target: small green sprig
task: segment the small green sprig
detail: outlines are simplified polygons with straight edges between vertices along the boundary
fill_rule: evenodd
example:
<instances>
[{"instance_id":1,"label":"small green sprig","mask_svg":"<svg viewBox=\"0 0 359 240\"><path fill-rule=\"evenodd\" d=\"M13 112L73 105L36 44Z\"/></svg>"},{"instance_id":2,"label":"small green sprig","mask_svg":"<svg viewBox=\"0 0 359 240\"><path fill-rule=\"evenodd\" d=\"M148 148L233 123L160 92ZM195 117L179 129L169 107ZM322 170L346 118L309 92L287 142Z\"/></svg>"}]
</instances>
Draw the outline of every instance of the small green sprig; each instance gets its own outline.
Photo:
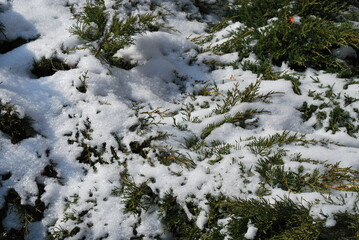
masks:
<instances>
[{"instance_id":1,"label":"small green sprig","mask_svg":"<svg viewBox=\"0 0 359 240\"><path fill-rule=\"evenodd\" d=\"M260 93L259 92L261 81L259 78L255 83L250 84L242 91L239 90L239 83L235 83L233 88L226 93L225 97L222 101L222 104L217 104L216 108L213 111L214 114L223 114L228 112L235 106L240 103L246 102L250 102L261 101L265 103L269 103L269 100L273 95L281 93L280 92L270 91L264 94Z\"/></svg>"},{"instance_id":2,"label":"small green sprig","mask_svg":"<svg viewBox=\"0 0 359 240\"><path fill-rule=\"evenodd\" d=\"M88 76L88 71L87 71L84 73L78 78L81 84L80 86L76 87L77 90L82 93L86 93L87 92L87 88L88 88L87 82L86 82L89 77Z\"/></svg>"},{"instance_id":3,"label":"small green sprig","mask_svg":"<svg viewBox=\"0 0 359 240\"><path fill-rule=\"evenodd\" d=\"M277 145L278 146L282 146L288 144L294 143L303 144L310 144L321 143L325 144L328 143L324 140L322 140L306 139L306 135L304 134L292 133L289 131L283 131L282 133L278 133L264 137L252 137L247 140L251 141L245 146L253 153L257 155L264 156L268 155L272 150L273 147Z\"/></svg>"}]
</instances>

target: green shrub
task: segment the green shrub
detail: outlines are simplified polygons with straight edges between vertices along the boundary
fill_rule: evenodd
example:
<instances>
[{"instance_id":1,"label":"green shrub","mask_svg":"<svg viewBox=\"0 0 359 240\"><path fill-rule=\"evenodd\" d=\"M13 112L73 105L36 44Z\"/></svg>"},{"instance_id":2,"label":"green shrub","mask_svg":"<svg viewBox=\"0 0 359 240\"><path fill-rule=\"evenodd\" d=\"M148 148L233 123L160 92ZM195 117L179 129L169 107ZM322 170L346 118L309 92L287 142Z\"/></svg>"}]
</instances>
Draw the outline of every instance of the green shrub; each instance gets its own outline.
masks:
<instances>
[{"instance_id":1,"label":"green shrub","mask_svg":"<svg viewBox=\"0 0 359 240\"><path fill-rule=\"evenodd\" d=\"M114 56L118 50L119 50L134 43L134 35L150 30L156 29L154 22L156 17L149 14L131 16L131 14L125 18L120 19L117 13L112 16L106 11L104 0L94 0L96 1L86 3L82 12L74 15L77 22L70 30L72 34L77 35L79 39L83 40L89 45L96 57L106 61L108 63L115 66L126 69L130 69L134 67L134 65L124 59L120 58Z\"/></svg>"},{"instance_id":2,"label":"green shrub","mask_svg":"<svg viewBox=\"0 0 359 240\"><path fill-rule=\"evenodd\" d=\"M293 1L289 0L238 0L230 7L229 16L232 21L239 21L249 27L262 27L268 24L268 20L275 18L285 18L291 16L302 16L300 17L316 16L323 19L336 22L343 21L347 15L346 12L351 10L351 6L359 6L358 2L354 0L316 0L318 1L310 0L297 0Z\"/></svg>"},{"instance_id":3,"label":"green shrub","mask_svg":"<svg viewBox=\"0 0 359 240\"><path fill-rule=\"evenodd\" d=\"M338 106L335 106L329 114L329 123L327 128L326 126L326 131L327 131L331 130L333 134L334 133L341 130L338 128L345 128L347 132L347 134L354 137L356 135L353 135L359 131L359 125L355 125L356 118L351 117L350 113Z\"/></svg>"},{"instance_id":4,"label":"green shrub","mask_svg":"<svg viewBox=\"0 0 359 240\"><path fill-rule=\"evenodd\" d=\"M290 0L237 0L231 7L229 13L229 18L234 22L240 22L251 28L255 26L255 28L267 25L267 21L272 18L278 16L280 12L282 12L284 7L290 3Z\"/></svg>"},{"instance_id":5,"label":"green shrub","mask_svg":"<svg viewBox=\"0 0 359 240\"><path fill-rule=\"evenodd\" d=\"M164 228L172 234L173 239L181 239L186 240L197 239L201 239L201 230L197 227L194 219L189 219L184 207L179 204L176 197L174 196L172 192L167 192L160 202L160 210L162 223L164 224ZM190 202L186 202L186 207L188 211L195 216L199 214L198 207L194 203Z\"/></svg>"},{"instance_id":6,"label":"green shrub","mask_svg":"<svg viewBox=\"0 0 359 240\"><path fill-rule=\"evenodd\" d=\"M50 76L54 74L58 71L59 71L69 70L76 67L65 63L60 59L56 57L47 58L43 57L38 61L34 61L33 63L33 67L31 71L35 76L39 78L41 77Z\"/></svg>"},{"instance_id":7,"label":"green shrub","mask_svg":"<svg viewBox=\"0 0 359 240\"><path fill-rule=\"evenodd\" d=\"M89 78L87 74L88 74L88 71L87 71L84 73L79 77L80 85L76 87L77 90L82 93L86 93L87 91L88 86L86 82L88 78Z\"/></svg>"},{"instance_id":8,"label":"green shrub","mask_svg":"<svg viewBox=\"0 0 359 240\"><path fill-rule=\"evenodd\" d=\"M125 205L125 213L140 214L142 210L147 211L156 204L158 197L147 184L147 182L137 185L135 183L124 177L122 177L123 184L122 188L116 188L112 190L112 195L121 197L122 201ZM152 179L148 180L149 181Z\"/></svg>"},{"instance_id":9,"label":"green shrub","mask_svg":"<svg viewBox=\"0 0 359 240\"><path fill-rule=\"evenodd\" d=\"M321 101L323 103L313 104L309 105L306 101L302 105L298 110L303 113L301 116L304 122L308 121L310 119L314 116L316 119L316 123L312 126L317 129L323 127L324 127L325 131L330 131L334 134L343 130L350 136L356 138L359 131L359 124L357 120L357 108L351 104L359 100L359 99L348 95L344 95L344 100L340 93L334 91L332 86L326 86L327 90L324 92L319 93L315 91L310 91L308 95L310 97L317 101ZM353 114L350 113L352 109Z\"/></svg>"},{"instance_id":10,"label":"green shrub","mask_svg":"<svg viewBox=\"0 0 359 240\"><path fill-rule=\"evenodd\" d=\"M212 2L211 2L204 0L190 0L192 1L194 6L198 8L199 13L203 15L216 14L222 14L227 13L227 9L228 1L224 0L219 0Z\"/></svg>"},{"instance_id":11,"label":"green shrub","mask_svg":"<svg viewBox=\"0 0 359 240\"><path fill-rule=\"evenodd\" d=\"M87 142L93 139L91 135L94 131L91 125L91 122L88 117L83 123L83 128L77 127L77 131L75 133L71 132L71 133L64 135L69 137L68 144L75 144L82 149L81 153L77 156L76 160L93 168L96 169L96 163L105 164L109 164L103 157L103 155L106 151L106 147L107 143L105 142L98 146L94 144L94 147L91 143Z\"/></svg>"},{"instance_id":12,"label":"green shrub","mask_svg":"<svg viewBox=\"0 0 359 240\"><path fill-rule=\"evenodd\" d=\"M296 203L287 198L276 200L272 205L269 201L262 199L229 199L223 198L214 199L212 196L208 202L211 208L208 222L212 229L205 239L224 239L224 233L231 239L247 239L243 236L247 233L249 222L258 229L255 239L281 239L289 240L304 239L308 240L323 239L357 239L358 233L359 214L341 213L334 214L334 218L337 222L336 226L329 228L324 226L325 220L312 217L310 213L310 208L299 203ZM227 219L224 224L218 224L219 219Z\"/></svg>"},{"instance_id":13,"label":"green shrub","mask_svg":"<svg viewBox=\"0 0 359 240\"><path fill-rule=\"evenodd\" d=\"M279 65L283 62L288 62L291 67L298 70L304 70L305 68L312 67L318 69L330 69L338 71L344 69L351 68L348 64L342 61L338 61L332 54L332 50L340 46L351 46L359 50L359 39L357 38L359 31L355 28L353 24L345 23L338 25L337 23L315 17L308 17L302 19L300 24L291 24L284 20L276 20L272 25L257 33L257 42L253 49L254 53L261 59L270 59L274 64Z\"/></svg>"},{"instance_id":14,"label":"green shrub","mask_svg":"<svg viewBox=\"0 0 359 240\"><path fill-rule=\"evenodd\" d=\"M231 8L229 16L221 23L221 27L230 21L238 21L246 25L229 33L227 41L214 47L213 50L225 53L237 51L239 54L239 62L251 52L255 53L260 61L269 61L273 64L280 66L283 62L287 62L293 69L301 71L310 67L321 70L338 73L338 77L350 77L359 75L359 68L357 63L357 59L353 61L347 59L343 60L338 59L332 54L334 50L342 46L347 46L352 47L355 51L359 51L359 31L357 27L349 21L350 17L347 14L353 6L359 7L358 1L337 1L321 0L317 1L309 0L297 1L281 0L238 0Z\"/></svg>"},{"instance_id":15,"label":"green shrub","mask_svg":"<svg viewBox=\"0 0 359 240\"><path fill-rule=\"evenodd\" d=\"M313 164L316 168L312 171L307 172L303 166L299 166L297 169L285 168L285 163L286 151L279 151L275 153L259 159L255 169L255 171L259 173L262 178L264 183L261 190L263 192L268 192L269 190L264 188L268 185L274 188L276 187L287 191L296 192L302 192L310 190L315 191L328 191L328 189L333 189L345 191L359 191L359 179L358 181L359 172L350 168L343 168L339 166L339 163L335 164L328 164L321 162L319 162L309 159L302 158L300 154L295 155L289 159L292 162L305 162ZM324 172L320 174L319 167L323 168Z\"/></svg>"},{"instance_id":16,"label":"green shrub","mask_svg":"<svg viewBox=\"0 0 359 240\"><path fill-rule=\"evenodd\" d=\"M77 35L81 39L90 42L98 40L102 37L105 31L108 17L105 12L106 8L103 1L97 0L93 2L87 2L82 12L78 14L74 15L74 16L77 21L76 25L71 28L71 33Z\"/></svg>"},{"instance_id":17,"label":"green shrub","mask_svg":"<svg viewBox=\"0 0 359 240\"><path fill-rule=\"evenodd\" d=\"M21 203L21 199L18 193L12 188L9 189L4 197L5 202L3 206L0 210L0 240L8 240L25 239L29 239L29 229L31 224L38 221L42 220L45 209L45 205L40 199L41 195L44 191L44 186L38 183L38 189L40 193L38 194L34 205L25 205ZM20 219L21 227L20 229L8 228L3 227L3 221L8 215L9 211L14 211Z\"/></svg>"},{"instance_id":18,"label":"green shrub","mask_svg":"<svg viewBox=\"0 0 359 240\"><path fill-rule=\"evenodd\" d=\"M15 107L7 104L4 104L0 103L0 129L3 133L7 134L10 138L12 143L15 144L19 142L24 139L34 136L36 132L31 126L31 122L32 120L28 117L19 118L19 113L17 112Z\"/></svg>"}]
</instances>

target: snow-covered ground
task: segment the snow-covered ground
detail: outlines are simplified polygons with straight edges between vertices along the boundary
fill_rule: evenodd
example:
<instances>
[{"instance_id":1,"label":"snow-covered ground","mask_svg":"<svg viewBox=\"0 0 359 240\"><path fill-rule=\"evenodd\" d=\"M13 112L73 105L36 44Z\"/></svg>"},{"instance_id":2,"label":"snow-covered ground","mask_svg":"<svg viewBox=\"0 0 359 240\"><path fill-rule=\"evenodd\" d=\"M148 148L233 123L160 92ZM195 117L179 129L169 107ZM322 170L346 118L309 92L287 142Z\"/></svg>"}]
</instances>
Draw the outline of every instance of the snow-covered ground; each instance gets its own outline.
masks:
<instances>
[{"instance_id":1,"label":"snow-covered ground","mask_svg":"<svg viewBox=\"0 0 359 240\"><path fill-rule=\"evenodd\" d=\"M236 58L235 54L218 55L202 51L203 47L190 40L206 35L207 23L199 20L216 21L215 15L202 16L190 0L176 1L160 1L140 0L137 8L132 8L139 13L150 12L150 3L160 3L159 9L167 13L165 26L173 27L136 35L134 44L119 51L116 55L130 59L138 65L129 71L112 67L100 60L87 48L82 48L84 42L68 31L75 23L71 9L79 12L86 0L2 0L4 12L0 14L0 20L5 26L5 35L9 41L17 38L34 39L0 56L0 103L14 105L20 117L28 116L33 120L32 125L37 134L14 145L5 133L0 132L0 176L11 175L0 179L0 209L6 205L5 197L11 188L19 194L22 205L34 205L39 196L46 207L42 219L29 224L29 239L44 239L48 232L54 235L64 229L70 231L79 226L78 234L67 239L130 239L136 233L148 240L159 234L166 239L158 210L142 211L137 215L126 211L126 205L120 194L113 194L124 185L124 178L137 186L145 182L160 198L170 191L183 206L190 200L198 205L200 213L196 216L187 209L187 214L202 230L207 220L207 194L244 198L256 198L264 185L269 194L264 194L269 201L286 196L296 201L313 202L312 215L328 214L327 225L336 224L330 214L341 211L353 212L358 205L357 192L332 190L325 193L308 190L298 193L267 185L257 172L253 171L262 155L249 147L256 140L277 134L297 135L297 139L306 134L302 140L271 146L271 152L284 151L285 169L297 170L301 165L307 173L317 167L322 174L321 165L292 161L295 156L333 164L340 162L340 167L359 170L359 133L349 136L344 127L334 134L323 126L312 127L317 121L315 114L304 122L300 110L304 103L321 105L321 101L310 96L309 92L314 91L325 98L330 90L337 94L335 100L349 112L357 125L359 101L345 105L344 96L358 97L359 84L346 85L347 81L330 74L310 69L300 74L302 96L294 94L291 82L284 79L259 81L256 74L229 66L219 67L212 72L206 62L215 61L228 64ZM57 71L54 75L38 78L31 73L33 62L55 56L76 67L66 71ZM259 84L259 94L269 94L268 102L258 98L247 101L239 101L228 109L215 111L223 106L228 91L242 92L251 84ZM2 223L5 230L22 228L16 212L9 209ZM102 155L89 157L94 164L81 162L79 158L86 146L94 148ZM254 109L259 112L241 122L238 114ZM254 239L257 229L252 223L248 223L247 239ZM83 93L78 90L82 76L86 76L87 91ZM344 204L327 204L328 195L337 200L344 198ZM284 63L278 72L295 73ZM43 172L50 166L56 171L55 177ZM202 146L188 146L190 139L197 141ZM219 40L231 27L216 34ZM105 0L106 6L110 9L114 1ZM209 124L218 124L212 130L207 131ZM329 116L331 108L322 108ZM197 95L206 85L207 91ZM167 139L157 137L166 133ZM232 30L241 24L233 23ZM148 146L139 147L147 141ZM228 121L231 117L239 121Z\"/></svg>"}]
</instances>

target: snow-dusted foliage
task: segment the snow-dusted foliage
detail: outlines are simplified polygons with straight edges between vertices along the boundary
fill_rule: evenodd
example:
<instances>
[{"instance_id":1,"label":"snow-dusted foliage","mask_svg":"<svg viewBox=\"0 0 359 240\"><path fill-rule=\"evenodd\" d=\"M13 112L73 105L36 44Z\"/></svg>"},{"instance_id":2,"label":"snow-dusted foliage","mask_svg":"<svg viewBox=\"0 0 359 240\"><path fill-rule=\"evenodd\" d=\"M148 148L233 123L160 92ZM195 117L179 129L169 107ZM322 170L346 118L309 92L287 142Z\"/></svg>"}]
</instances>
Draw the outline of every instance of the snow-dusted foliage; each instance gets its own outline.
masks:
<instances>
[{"instance_id":1,"label":"snow-dusted foliage","mask_svg":"<svg viewBox=\"0 0 359 240\"><path fill-rule=\"evenodd\" d=\"M358 76L351 72L351 78L338 78L337 74L320 69L306 68L299 73L287 60L276 64L262 59L253 52L258 41L251 37L252 28L239 18L223 19L233 13L233 6L242 7L252 1L172 0L15 0L1 2L0 18L0 239L269 239L276 236L280 239L331 239L358 236L359 146L359 121ZM342 63L349 56L355 61L357 49L344 44L333 49L333 59ZM296 15L284 20L289 24L304 24L306 18ZM265 32L276 24L280 19L273 17L258 32Z\"/></svg>"}]
</instances>

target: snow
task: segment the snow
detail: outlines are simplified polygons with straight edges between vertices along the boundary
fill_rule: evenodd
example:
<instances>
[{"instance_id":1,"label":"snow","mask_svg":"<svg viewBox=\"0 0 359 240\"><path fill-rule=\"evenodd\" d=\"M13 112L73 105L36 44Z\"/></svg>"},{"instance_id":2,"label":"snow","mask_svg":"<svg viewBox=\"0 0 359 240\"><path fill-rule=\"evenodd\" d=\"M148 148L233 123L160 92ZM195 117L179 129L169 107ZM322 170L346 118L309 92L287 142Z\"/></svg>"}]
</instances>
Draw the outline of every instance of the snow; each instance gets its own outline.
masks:
<instances>
[{"instance_id":1,"label":"snow","mask_svg":"<svg viewBox=\"0 0 359 240\"><path fill-rule=\"evenodd\" d=\"M193 195L200 208L199 216L195 216L188 210L187 215L193 218L198 228L203 229L208 220L207 194L246 198L254 197L261 183L257 173L248 184L241 176L239 165L242 161L248 169L254 169L258 157L251 153L246 147L252 137L263 137L286 130L292 133L308 134L307 139L328 139L339 144L304 146L294 144L285 147L290 154L301 153L303 157L320 160L332 164L341 162L341 166L359 170L358 155L359 140L350 136L343 131L335 133L311 127L316 121L315 116L304 123L298 110L306 100L309 105L318 102L306 95L312 89L324 94L327 88L320 88L313 82L313 78L319 78L323 86L333 86L334 92L341 92L345 83L333 75L311 69L302 74L301 96L293 92L291 82L283 79L273 81L262 80L259 93L276 92L268 103L257 101L239 104L225 114L210 115L216 104L221 104L225 94L237 83L242 92L249 84L257 82L257 74L228 66L212 71L202 62L213 60L229 64L237 58L236 54L217 55L204 52L191 39L205 34L207 23L189 19L187 12L180 9L188 3L190 12L195 15L197 10L186 0L178 5L171 1L153 1L174 14L168 16L168 24L178 31L162 29L158 32L148 32L135 36L135 44L118 51L116 55L137 64L135 68L127 71L110 66L97 58L86 48L67 53L62 52L62 48L76 48L84 44L67 30L75 23L69 7L72 3L77 10L86 0L20 0L2 1L6 6L0 18L6 29L5 33L9 41L21 37L31 41L0 56L0 98L2 103L9 103L15 106L20 118L27 116L33 118L33 127L39 134L14 145L3 132L0 136L0 176L11 172L11 178L0 181L0 210L5 204L5 197L9 189L14 189L20 195L22 204L34 205L39 193L37 183L45 184L45 192L40 196L46 207L43 220L30 224L30 239L45 239L47 231L54 232L60 229L71 229L77 224L82 227L77 236L89 239L97 239L108 236L108 239L131 239L134 228L146 240L165 233L158 210L140 213L140 226L135 215L125 212L126 207L121 198L112 194L113 189L122 187L121 174L126 166L132 181L139 185L151 178L156 180L147 184L161 196L172 190L179 203L184 204ZM173 136L163 143L155 142L163 147L167 144L195 162L195 167L191 169L173 163L167 166L156 160L153 164L138 154L117 152L119 159L111 162L111 147L119 147L114 134L122 138L122 143L129 149L132 142L145 140L147 136L128 130L139 122L138 118L158 107L169 112L168 116L157 116L155 120L165 124L152 125L154 132L167 132ZM245 129L230 123L225 123L213 130L205 140L207 144L219 140L237 147L220 161L216 162L216 155L203 161L196 161L200 154L184 148L185 140L201 134L208 124L221 122L228 116L254 108L270 111L247 121L259 126ZM293 199L319 200L311 209L312 216L328 215L325 225L329 227L336 225L332 214L339 212L353 212L357 197L355 193L346 195L346 203L341 206L325 204L325 196L315 192L295 194L274 187L269 198L289 195ZM57 72L51 76L37 78L30 72L34 60L55 55L69 64L77 65L75 69ZM82 151L81 141L93 147L105 144L103 157L108 164L95 164L95 169L76 160ZM201 89L206 83L217 84L220 94L209 96L197 96L196 100L187 96ZM215 45L226 41L223 37L230 31L240 28L243 24L236 22L216 34L217 42L213 40L209 45ZM196 117L203 121L189 123L184 120L183 103L193 104L192 120ZM3 223L5 229L18 228L18 216L10 212ZM58 179L42 176L42 171L50 162L54 162ZM333 52L341 58L356 57L351 49L344 47ZM87 211L80 224L74 220L65 221L66 216L74 212L79 213ZM245 239L255 239L258 228L249 222ZM87 93L81 93L75 88L81 85L79 78L86 73ZM150 10L150 0L143 0L136 11L143 13ZM91 140L81 135L87 120L91 122ZM350 85L343 94L358 95L358 85ZM181 131L174 127L173 118L179 123L189 124L187 131ZM212 98L216 100L206 109L199 106ZM346 109L353 115L359 101ZM283 64L279 71L295 72ZM110 0L105 0L106 5L109 9L114 3ZM77 133L79 141L69 145L69 140L75 140ZM136 112L135 104L145 107ZM299 165L288 163L287 167L295 168ZM339 192L333 191L333 196L341 196ZM300 17L294 16L295 22L300 22ZM312 168L308 165L302 164L308 171Z\"/></svg>"},{"instance_id":2,"label":"snow","mask_svg":"<svg viewBox=\"0 0 359 240\"><path fill-rule=\"evenodd\" d=\"M348 58L354 59L358 58L356 51L352 47L348 46L341 46L338 48L333 50L333 55L339 58L344 60L345 59L350 59Z\"/></svg>"},{"instance_id":3,"label":"snow","mask_svg":"<svg viewBox=\"0 0 359 240\"><path fill-rule=\"evenodd\" d=\"M250 220L248 223L248 229L244 237L247 239L255 239L257 231L258 231L258 227L257 229L251 222Z\"/></svg>"}]
</instances>

